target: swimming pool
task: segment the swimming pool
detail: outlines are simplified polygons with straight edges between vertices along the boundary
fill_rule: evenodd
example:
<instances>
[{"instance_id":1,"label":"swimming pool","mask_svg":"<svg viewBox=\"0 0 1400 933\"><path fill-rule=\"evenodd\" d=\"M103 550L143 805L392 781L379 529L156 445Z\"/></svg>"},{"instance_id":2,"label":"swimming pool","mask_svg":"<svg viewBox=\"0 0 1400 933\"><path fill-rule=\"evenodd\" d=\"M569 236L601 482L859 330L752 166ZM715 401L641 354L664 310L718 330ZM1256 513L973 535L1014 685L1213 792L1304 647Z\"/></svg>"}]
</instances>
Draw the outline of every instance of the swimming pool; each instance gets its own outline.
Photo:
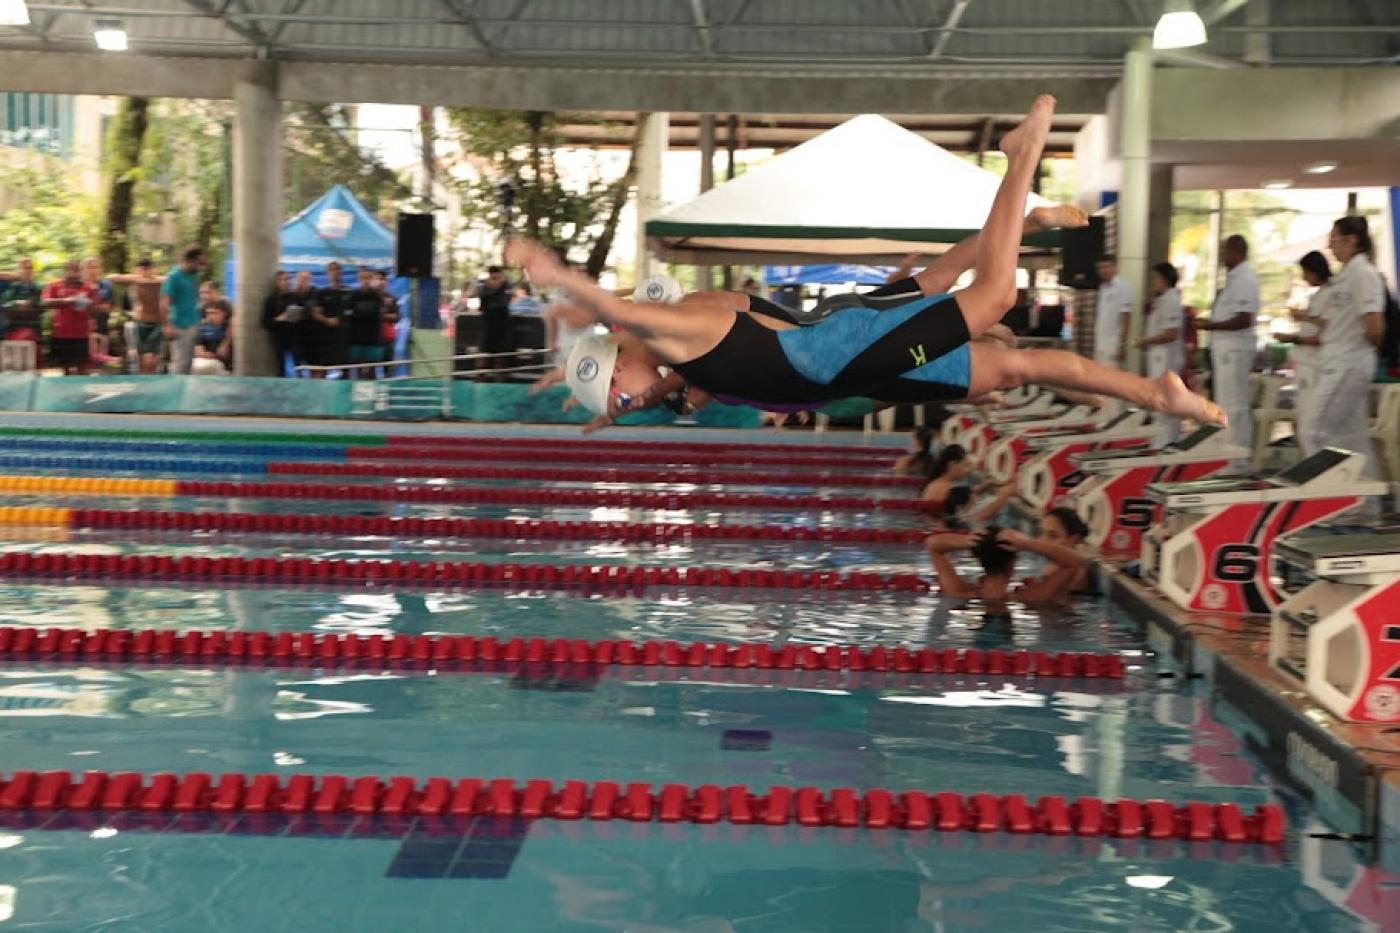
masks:
<instances>
[{"instance_id":1,"label":"swimming pool","mask_svg":"<svg viewBox=\"0 0 1400 933\"><path fill-rule=\"evenodd\" d=\"M1347 929L1383 926L1397 881L1368 866L1251 756L1216 697L1147 651L1138 628L1100 601L997 617L920 592L658 586L607 594L568 588L178 580L67 580L35 573L0 585L0 627L254 631L626 640L1122 652L1130 667L1124 680L565 664L268 666L30 657L0 661L0 728L6 771L394 775L630 782L934 791L1240 803L1282 802L1290 832L1285 846L886 829L471 817L457 822L415 818L60 812L0 809L0 915L17 929L926 930L969 929ZM926 569L917 546L873 542L678 539L661 545L620 540L398 537L312 533L53 528L2 527L3 553L288 556L674 567L909 573ZM24 494L7 491L0 506L181 510L314 515L375 515L544 521L913 529L910 511L770 508L647 509L575 506ZM626 450L597 451L596 465L628 465ZM39 449L11 436L5 452L24 457ZM278 476L279 481L319 484L324 476ZM871 495L872 489L831 487L832 495ZM541 488L539 482L501 480L500 487Z\"/></svg>"}]
</instances>

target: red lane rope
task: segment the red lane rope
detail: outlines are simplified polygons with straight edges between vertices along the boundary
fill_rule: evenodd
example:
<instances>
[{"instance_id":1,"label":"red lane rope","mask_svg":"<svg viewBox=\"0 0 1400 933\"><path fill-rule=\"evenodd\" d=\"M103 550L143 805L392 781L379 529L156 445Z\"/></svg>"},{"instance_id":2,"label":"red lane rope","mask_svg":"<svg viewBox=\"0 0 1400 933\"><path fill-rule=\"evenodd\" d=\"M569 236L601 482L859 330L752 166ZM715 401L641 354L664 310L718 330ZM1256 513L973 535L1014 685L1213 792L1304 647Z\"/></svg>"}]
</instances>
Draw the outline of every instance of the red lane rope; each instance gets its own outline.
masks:
<instances>
[{"instance_id":1,"label":"red lane rope","mask_svg":"<svg viewBox=\"0 0 1400 933\"><path fill-rule=\"evenodd\" d=\"M553 451L563 448L583 450L631 452L635 451L721 453L773 452L795 455L810 454L863 455L894 457L906 452L903 448L887 445L873 446L729 442L683 441L659 441L571 438L537 438L486 436L389 435L383 438L385 443L393 446L490 447L539 449Z\"/></svg>"},{"instance_id":2,"label":"red lane rope","mask_svg":"<svg viewBox=\"0 0 1400 933\"><path fill-rule=\"evenodd\" d=\"M919 499L802 495L742 494L621 490L493 488L475 488L422 485L391 485L248 482L179 480L172 495L226 498L287 498L468 504L605 506L670 510L684 510L705 506L745 509L777 508L852 511L895 510L920 511L926 506Z\"/></svg>"},{"instance_id":3,"label":"red lane rope","mask_svg":"<svg viewBox=\"0 0 1400 933\"><path fill-rule=\"evenodd\" d=\"M568 463L573 462L596 463L600 458L600 451L573 450L560 446L545 452L529 448L495 448L491 445L479 443L471 446L351 446L344 449L348 460L387 460L514 461L546 459L553 462ZM727 465L823 467L844 467L874 469L887 469L893 461L891 456L869 457L799 457L738 451L731 454L674 453L639 451L616 452L630 463L667 465L690 464L701 466Z\"/></svg>"},{"instance_id":4,"label":"red lane rope","mask_svg":"<svg viewBox=\"0 0 1400 933\"><path fill-rule=\"evenodd\" d=\"M628 483L721 485L891 487L915 488L923 485L924 480L918 477L829 473L763 473L732 471L675 471L610 468L551 468L517 466L481 467L393 463L339 463L274 461L266 464L267 474L333 476L380 476L414 478L482 479Z\"/></svg>"},{"instance_id":5,"label":"red lane rope","mask_svg":"<svg viewBox=\"0 0 1400 933\"><path fill-rule=\"evenodd\" d=\"M461 518L422 518L383 516L306 515L290 513L186 512L176 511L71 509L67 527L74 529L129 529L319 534L366 536L452 538L463 537L550 540L592 540L660 544L671 544L694 540L774 540L835 543L920 544L927 535L921 530L814 527L598 522L563 522L551 520L508 520Z\"/></svg>"},{"instance_id":6,"label":"red lane rope","mask_svg":"<svg viewBox=\"0 0 1400 933\"><path fill-rule=\"evenodd\" d=\"M8 552L0 555L0 575L80 577L102 579L135 578L143 582L159 579L235 580L452 586L498 586L534 589L581 588L619 595L645 587L658 586L923 592L929 587L917 574L840 573L829 571L787 571L717 568L677 568L454 562L423 562L396 560L352 560L293 557L225 557Z\"/></svg>"},{"instance_id":7,"label":"red lane rope","mask_svg":"<svg viewBox=\"0 0 1400 933\"><path fill-rule=\"evenodd\" d=\"M59 656L63 659L159 661L196 664L252 662L366 662L384 667L399 661L428 661L439 663L499 662L658 667L997 675L1122 680L1125 664L1118 654L1060 653L923 647L775 645L760 642L684 644L668 640L624 641L517 637L507 640L459 635L339 635L334 633L150 629L128 630L15 627L0 627L0 656Z\"/></svg>"},{"instance_id":8,"label":"red lane rope","mask_svg":"<svg viewBox=\"0 0 1400 933\"><path fill-rule=\"evenodd\" d=\"M184 774L87 771L78 781L68 771L17 771L0 784L0 811L135 811L173 813L461 817L485 815L539 819L713 824L717 823L951 831L1277 844L1284 840L1285 816L1278 805L1260 805L1248 816L1234 803L1144 801L1042 796L1032 804L1022 795L964 794L841 788L825 792L817 788L774 785L762 793L743 786L665 784L655 791L651 783L567 780L557 787L549 780L415 778L300 774Z\"/></svg>"}]
</instances>

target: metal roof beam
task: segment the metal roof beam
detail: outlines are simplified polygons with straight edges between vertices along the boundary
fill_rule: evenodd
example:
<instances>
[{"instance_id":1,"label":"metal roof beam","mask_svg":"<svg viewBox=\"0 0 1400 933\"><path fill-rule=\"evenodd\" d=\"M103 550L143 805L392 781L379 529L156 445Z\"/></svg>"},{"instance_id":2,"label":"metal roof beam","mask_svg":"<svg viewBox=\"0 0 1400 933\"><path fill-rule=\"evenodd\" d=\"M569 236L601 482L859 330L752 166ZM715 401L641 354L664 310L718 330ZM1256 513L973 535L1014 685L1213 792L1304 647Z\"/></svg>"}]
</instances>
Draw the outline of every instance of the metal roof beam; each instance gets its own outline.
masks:
<instances>
[{"instance_id":1,"label":"metal roof beam","mask_svg":"<svg viewBox=\"0 0 1400 933\"><path fill-rule=\"evenodd\" d=\"M229 3L217 9L210 0L183 0L184 4L200 14L220 21L231 31L242 37L255 46L269 51L272 45L268 36L256 25L242 23L227 13ZM95 15L109 15L107 9L93 7L88 10ZM111 11L110 15L119 16L126 16L130 13ZM169 11L163 11L167 15L179 15Z\"/></svg>"},{"instance_id":2,"label":"metal roof beam","mask_svg":"<svg viewBox=\"0 0 1400 933\"><path fill-rule=\"evenodd\" d=\"M453 18L463 26L473 41L480 49L488 54L494 54L494 49L482 30L476 17L475 4L474 0L469 7L460 0L439 0L440 4L451 14Z\"/></svg>"},{"instance_id":3,"label":"metal roof beam","mask_svg":"<svg viewBox=\"0 0 1400 933\"><path fill-rule=\"evenodd\" d=\"M972 0L955 0L954 4L943 24L940 33L926 58L931 61L941 58L956 31L961 20Z\"/></svg>"},{"instance_id":4,"label":"metal roof beam","mask_svg":"<svg viewBox=\"0 0 1400 933\"><path fill-rule=\"evenodd\" d=\"M694 25L702 55L706 59L712 58L714 53L712 34L706 7L705 0L689 0L689 5L694 21Z\"/></svg>"},{"instance_id":5,"label":"metal roof beam","mask_svg":"<svg viewBox=\"0 0 1400 933\"><path fill-rule=\"evenodd\" d=\"M1251 0L1219 0L1212 9L1209 10L1201 17L1207 27L1214 25L1222 21L1239 9L1247 5Z\"/></svg>"}]
</instances>

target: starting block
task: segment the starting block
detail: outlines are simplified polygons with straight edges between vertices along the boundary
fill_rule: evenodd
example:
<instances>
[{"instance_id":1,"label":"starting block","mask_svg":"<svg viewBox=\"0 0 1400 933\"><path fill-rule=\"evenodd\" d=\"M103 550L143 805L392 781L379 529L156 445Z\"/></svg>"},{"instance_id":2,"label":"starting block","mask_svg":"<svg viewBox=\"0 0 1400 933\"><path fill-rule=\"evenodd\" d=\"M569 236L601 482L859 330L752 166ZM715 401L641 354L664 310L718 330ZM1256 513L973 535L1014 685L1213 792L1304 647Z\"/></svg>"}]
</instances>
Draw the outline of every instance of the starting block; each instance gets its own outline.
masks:
<instances>
[{"instance_id":1,"label":"starting block","mask_svg":"<svg viewBox=\"0 0 1400 933\"><path fill-rule=\"evenodd\" d=\"M1386 485L1362 477L1366 455L1327 447L1286 470L1267 478L1220 478L1181 483L1149 483L1145 498L1164 507L1164 520L1142 537L1141 564L1142 575L1182 609L1241 614L1269 614L1283 599L1271 576L1274 540L1335 517L1361 505L1364 497L1385 494Z\"/></svg>"},{"instance_id":2,"label":"starting block","mask_svg":"<svg viewBox=\"0 0 1400 933\"><path fill-rule=\"evenodd\" d=\"M984 412L981 407L970 404L959 404L948 407L953 414L940 427L940 442L945 445L961 443L964 434L976 427L988 422L1003 422L1047 417L1064 412L1069 406L1055 401L1055 396L1050 391L1041 390L1022 404L1011 404L997 411Z\"/></svg>"},{"instance_id":3,"label":"starting block","mask_svg":"<svg viewBox=\"0 0 1400 933\"><path fill-rule=\"evenodd\" d=\"M1366 534L1293 536L1277 544L1277 557L1310 573L1317 579L1274 609L1270 634L1269 657L1272 667L1302 683L1309 695L1341 719L1358 722L1392 722L1400 720L1400 530Z\"/></svg>"},{"instance_id":4,"label":"starting block","mask_svg":"<svg viewBox=\"0 0 1400 933\"><path fill-rule=\"evenodd\" d=\"M1005 447L999 458L1003 468L1009 467L1016 481L1021 499L1032 508L1043 513L1066 503L1069 493L1088 477L1071 461L1074 454L1146 448L1161 442L1162 426L1153 424L1149 412L1133 410L1123 413L1099 429L1083 432L1044 433L1017 439Z\"/></svg>"},{"instance_id":5,"label":"starting block","mask_svg":"<svg viewBox=\"0 0 1400 933\"><path fill-rule=\"evenodd\" d=\"M1068 502L1089 526L1088 543L1104 554L1127 556L1140 554L1143 533L1162 519L1162 505L1144 497L1149 483L1187 482L1210 476L1248 455L1247 449L1230 444L1228 431L1217 426L1205 426L1174 444L1155 450L1086 451L1072 454L1070 460L1087 478L1069 491Z\"/></svg>"},{"instance_id":6,"label":"starting block","mask_svg":"<svg viewBox=\"0 0 1400 933\"><path fill-rule=\"evenodd\" d=\"M1100 429L1123 411L1123 406L1115 401L1096 409L1087 405L1076 405L1065 408L1054 414L1033 419L993 420L975 427L962 435L960 442L967 449L970 460L979 465L986 463L992 447L998 440L1008 437L1031 436L1053 432L1073 431L1081 433Z\"/></svg>"}]
</instances>

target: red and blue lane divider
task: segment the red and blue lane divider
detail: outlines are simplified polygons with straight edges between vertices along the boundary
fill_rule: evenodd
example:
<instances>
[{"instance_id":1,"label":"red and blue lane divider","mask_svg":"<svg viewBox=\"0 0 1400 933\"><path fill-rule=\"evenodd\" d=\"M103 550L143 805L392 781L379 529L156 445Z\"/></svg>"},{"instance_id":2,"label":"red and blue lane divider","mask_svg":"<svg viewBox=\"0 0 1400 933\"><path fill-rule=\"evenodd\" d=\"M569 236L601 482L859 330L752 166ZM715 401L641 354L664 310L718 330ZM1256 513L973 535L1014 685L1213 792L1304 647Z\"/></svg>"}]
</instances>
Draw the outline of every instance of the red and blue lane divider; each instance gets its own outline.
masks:
<instances>
[{"instance_id":1,"label":"red and blue lane divider","mask_svg":"<svg viewBox=\"0 0 1400 933\"><path fill-rule=\"evenodd\" d=\"M776 645L760 642L682 644L672 640L631 641L448 635L373 635L214 630L37 628L0 626L0 657L73 661L138 661L182 664L315 664L357 663L388 668L402 661L451 665L472 663L586 665L597 666L916 673L1122 680L1125 676L1125 661L1117 654L892 646Z\"/></svg>"},{"instance_id":2,"label":"red and blue lane divider","mask_svg":"<svg viewBox=\"0 0 1400 933\"><path fill-rule=\"evenodd\" d=\"M503 563L323 559L298 557L219 557L162 555L68 554L16 551L0 554L0 577L83 579L145 583L178 580L271 583L275 582L448 587L497 587L521 589L578 589L603 595L630 595L648 587L704 587L865 592L877 591L924 592L930 587L919 575L910 573L885 574L852 572L711 568L681 568Z\"/></svg>"},{"instance_id":3,"label":"red and blue lane divider","mask_svg":"<svg viewBox=\"0 0 1400 933\"><path fill-rule=\"evenodd\" d=\"M925 510L925 504L919 499L803 495L534 488L482 488L423 485L383 485L180 480L173 483L173 496L262 499L322 499L480 505L538 505L686 510L703 507L738 509L817 509L830 511Z\"/></svg>"},{"instance_id":4,"label":"red and blue lane divider","mask_svg":"<svg viewBox=\"0 0 1400 933\"><path fill-rule=\"evenodd\" d=\"M406 446L489 447L531 449L552 452L561 448L625 454L640 451L748 454L752 452L789 454L795 456L828 454L854 457L895 458L906 452L903 447L888 445L854 445L799 443L755 443L749 442L636 440L611 438L494 436L455 434L451 435L388 435L377 438L383 446L400 447Z\"/></svg>"},{"instance_id":5,"label":"red and blue lane divider","mask_svg":"<svg viewBox=\"0 0 1400 933\"><path fill-rule=\"evenodd\" d=\"M178 457L200 456L215 458L342 462L349 460L392 461L473 461L526 462L539 460L544 452L536 448L497 446L494 442L456 445L418 445L412 446L358 445L349 446L204 440L192 443L178 440L129 440L118 438L12 438L7 438L6 451L13 454L111 457L115 455L148 455ZM886 470L894 460L889 456L809 456L737 450L732 453L674 453L645 449L610 451L569 448L568 444L549 448L548 461L559 463L595 464L610 455L626 461L629 466L656 465L702 467L724 466L801 467L803 472L835 467Z\"/></svg>"},{"instance_id":6,"label":"red and blue lane divider","mask_svg":"<svg viewBox=\"0 0 1400 933\"><path fill-rule=\"evenodd\" d=\"M711 824L861 828L883 830L1031 834L1129 839L1208 841L1277 845L1285 839L1284 813L1276 804L1258 805L1250 815L1233 803L1145 801L1044 796L1032 803L1025 796L888 790L773 786L762 792L743 786L664 784L658 789L646 782L528 780L467 778L462 779L294 774L186 774L88 771L76 780L70 771L17 771L0 781L0 811L87 811L230 815L449 817L495 816L534 819Z\"/></svg>"},{"instance_id":7,"label":"red and blue lane divider","mask_svg":"<svg viewBox=\"0 0 1400 933\"><path fill-rule=\"evenodd\" d=\"M306 515L291 513L267 513L78 509L64 510L62 522L68 529L177 530L181 532L209 532L311 534L424 538L481 538L523 540L587 540L661 545L679 544L695 540L728 541L740 540L919 545L928 534L918 529L874 529L857 527L598 522L572 522L537 520L334 515ZM43 524L37 510L32 524Z\"/></svg>"}]
</instances>

